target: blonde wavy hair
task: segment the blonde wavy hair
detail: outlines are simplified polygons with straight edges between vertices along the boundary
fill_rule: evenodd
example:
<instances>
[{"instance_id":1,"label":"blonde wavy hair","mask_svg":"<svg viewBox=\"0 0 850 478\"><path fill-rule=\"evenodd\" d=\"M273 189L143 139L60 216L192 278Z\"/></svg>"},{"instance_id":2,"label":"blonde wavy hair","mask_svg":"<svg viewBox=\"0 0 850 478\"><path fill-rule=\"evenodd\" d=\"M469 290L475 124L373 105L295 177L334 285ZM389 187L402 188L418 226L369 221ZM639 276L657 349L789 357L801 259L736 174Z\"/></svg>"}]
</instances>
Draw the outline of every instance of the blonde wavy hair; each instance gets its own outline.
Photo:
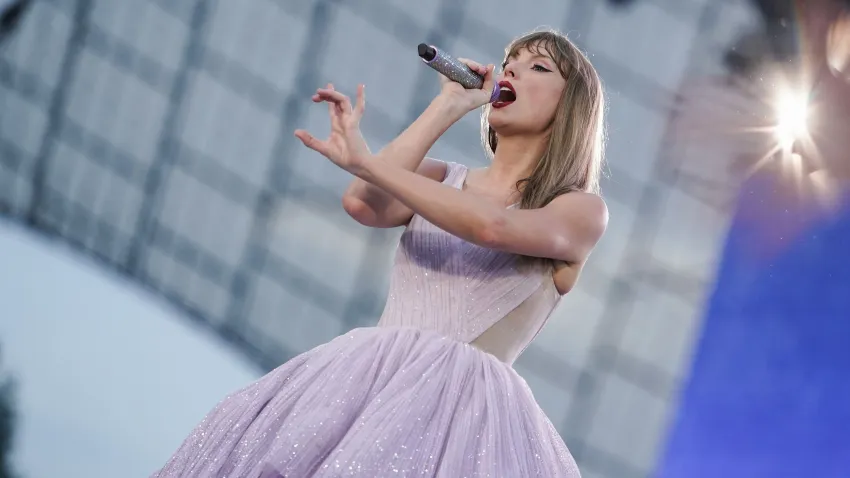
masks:
<instances>
[{"instance_id":1,"label":"blonde wavy hair","mask_svg":"<svg viewBox=\"0 0 850 478\"><path fill-rule=\"evenodd\" d=\"M543 207L559 195L574 191L583 191L599 195L606 137L604 116L605 104L602 83L595 69L585 55L564 35L553 29L533 31L515 39L505 50L505 61L524 50L551 57L556 64L566 84L553 119L547 147L530 176L519 181L516 188L521 192L520 208L527 209ZM483 144L486 152L492 158L498 146L498 137L487 121L490 110L489 104L483 111L481 119Z\"/></svg>"}]
</instances>

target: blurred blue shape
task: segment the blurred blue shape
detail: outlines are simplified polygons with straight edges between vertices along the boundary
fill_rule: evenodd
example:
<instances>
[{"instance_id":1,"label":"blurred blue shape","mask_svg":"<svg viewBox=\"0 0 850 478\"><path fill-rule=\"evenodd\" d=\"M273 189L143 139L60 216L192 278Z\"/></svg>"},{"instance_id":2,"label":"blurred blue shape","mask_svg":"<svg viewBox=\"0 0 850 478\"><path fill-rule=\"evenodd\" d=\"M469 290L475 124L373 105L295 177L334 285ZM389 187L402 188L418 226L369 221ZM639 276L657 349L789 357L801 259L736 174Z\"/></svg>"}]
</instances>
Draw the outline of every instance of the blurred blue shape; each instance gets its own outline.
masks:
<instances>
[{"instance_id":1,"label":"blurred blue shape","mask_svg":"<svg viewBox=\"0 0 850 478\"><path fill-rule=\"evenodd\" d=\"M764 477L847 478L850 474L850 269L850 210L847 200L838 214L817 214L818 207L789 200L786 188L765 177L751 182L745 190L727 239L714 291L707 304L705 326L696 348L692 372L682 391L677 415L673 419L667 446L654 476L660 478L753 478Z\"/></svg>"}]
</instances>

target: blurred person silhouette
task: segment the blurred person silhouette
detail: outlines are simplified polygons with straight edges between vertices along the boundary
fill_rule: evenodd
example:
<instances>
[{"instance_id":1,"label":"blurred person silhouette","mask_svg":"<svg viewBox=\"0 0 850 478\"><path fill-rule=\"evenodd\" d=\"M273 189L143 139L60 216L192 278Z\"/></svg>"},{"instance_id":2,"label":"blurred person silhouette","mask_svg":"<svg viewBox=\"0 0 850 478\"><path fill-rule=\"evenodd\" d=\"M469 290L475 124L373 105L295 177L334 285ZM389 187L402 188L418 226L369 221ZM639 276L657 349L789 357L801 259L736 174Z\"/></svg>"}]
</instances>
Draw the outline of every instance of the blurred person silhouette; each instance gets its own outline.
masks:
<instances>
[{"instance_id":1,"label":"blurred person silhouette","mask_svg":"<svg viewBox=\"0 0 850 478\"><path fill-rule=\"evenodd\" d=\"M245 477L428 476L579 477L578 467L560 436L512 365L544 325L561 297L573 288L588 257L607 227L607 209L599 191L604 135L602 82L586 57L561 33L542 29L519 37L508 46L501 72L469 60L460 60L485 77L483 88L468 90L442 77L441 92L406 130L377 154L371 153L358 127L365 110L364 85L358 86L355 104L331 85L318 89L311 100L328 105L332 133L323 141L300 129L294 133L303 143L355 177L343 198L343 208L362 225L380 228L404 226L391 274L389 297L376 327L359 328L296 357L217 405L155 476L210 476ZM482 106L483 143L493 162L480 170L426 156L429 149L453 123ZM495 82L502 88L499 99L489 105Z\"/></svg>"},{"instance_id":2,"label":"blurred person silhouette","mask_svg":"<svg viewBox=\"0 0 850 478\"><path fill-rule=\"evenodd\" d=\"M850 178L850 11L849 0L758 0L765 22L757 31L746 33L726 56L727 73L689 78L679 92L667 135L672 145L668 165L679 177L690 176L714 185L712 202L738 205L743 218L754 226L754 257L766 258L781 250L809 225L847 205L847 188ZM757 190L758 198L735 199L744 185L748 195Z\"/></svg>"},{"instance_id":3,"label":"blurred person silhouette","mask_svg":"<svg viewBox=\"0 0 850 478\"><path fill-rule=\"evenodd\" d=\"M749 33L727 55L726 61L731 71L730 77L722 78L720 87L701 98L696 89L706 86L697 82L684 96L694 100L705 99L715 104L713 109L688 108L693 104L686 104L682 109L693 118L701 116L705 125L712 124L726 131L759 133L759 148L773 143L775 128L783 118L778 118L777 90L786 90L798 97L806 108L799 108L800 118L790 118L799 121L801 127L789 152L800 154L808 171L822 170L837 178L847 178L850 166L850 159L846 153L850 148L850 37L850 0L757 0L756 4L766 19L762 31ZM781 161L775 161L774 166L782 167Z\"/></svg>"},{"instance_id":4,"label":"blurred person silhouette","mask_svg":"<svg viewBox=\"0 0 850 478\"><path fill-rule=\"evenodd\" d=\"M804 91L810 102L807 123L807 134L797 147L797 152L811 163L813 167L839 183L845 183L850 177L850 0L810 0L799 4L801 26Z\"/></svg>"}]
</instances>

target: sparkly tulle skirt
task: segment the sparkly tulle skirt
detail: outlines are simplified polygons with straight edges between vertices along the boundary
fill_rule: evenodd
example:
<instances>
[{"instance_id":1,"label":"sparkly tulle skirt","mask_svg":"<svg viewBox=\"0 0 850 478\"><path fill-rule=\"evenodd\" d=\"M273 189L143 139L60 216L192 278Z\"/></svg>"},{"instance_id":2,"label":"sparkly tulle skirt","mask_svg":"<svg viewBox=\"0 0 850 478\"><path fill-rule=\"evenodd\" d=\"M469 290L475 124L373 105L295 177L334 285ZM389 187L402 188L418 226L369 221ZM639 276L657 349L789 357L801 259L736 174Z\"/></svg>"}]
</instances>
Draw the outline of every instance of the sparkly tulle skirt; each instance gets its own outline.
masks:
<instances>
[{"instance_id":1,"label":"sparkly tulle skirt","mask_svg":"<svg viewBox=\"0 0 850 478\"><path fill-rule=\"evenodd\" d=\"M354 330L290 360L256 382L224 399L207 415L155 477L382 477L386 476L467 477L579 477L578 468L557 432L538 406L525 382L510 366L473 347L429 332L406 328L374 327Z\"/></svg>"}]
</instances>

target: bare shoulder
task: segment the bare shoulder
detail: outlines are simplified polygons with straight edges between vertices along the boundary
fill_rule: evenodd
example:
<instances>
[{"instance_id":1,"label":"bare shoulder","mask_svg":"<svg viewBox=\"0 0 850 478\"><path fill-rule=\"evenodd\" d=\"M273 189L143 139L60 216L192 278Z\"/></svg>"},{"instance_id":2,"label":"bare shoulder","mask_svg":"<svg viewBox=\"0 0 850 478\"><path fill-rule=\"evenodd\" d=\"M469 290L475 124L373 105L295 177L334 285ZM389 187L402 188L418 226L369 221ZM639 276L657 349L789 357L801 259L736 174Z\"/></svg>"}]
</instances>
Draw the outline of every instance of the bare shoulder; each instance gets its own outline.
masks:
<instances>
[{"instance_id":1,"label":"bare shoulder","mask_svg":"<svg viewBox=\"0 0 850 478\"><path fill-rule=\"evenodd\" d=\"M560 237L564 238L569 247L562 258L574 264L583 264L601 239L607 229L608 219L608 210L605 202L599 195L577 191L564 194L556 198L542 209L549 210L548 219L552 225L553 230L559 231Z\"/></svg>"},{"instance_id":2,"label":"bare shoulder","mask_svg":"<svg viewBox=\"0 0 850 478\"><path fill-rule=\"evenodd\" d=\"M574 191L558 196L551 203L558 203L572 207L576 207L591 208L590 213L607 216L607 205L602 197L596 194L580 191Z\"/></svg>"},{"instance_id":3,"label":"bare shoulder","mask_svg":"<svg viewBox=\"0 0 850 478\"><path fill-rule=\"evenodd\" d=\"M599 195L580 191L560 195L545 207L554 209L557 215L571 226L578 227L587 235L587 239L595 243L604 233L607 228L609 216L607 205L603 198Z\"/></svg>"},{"instance_id":4,"label":"bare shoulder","mask_svg":"<svg viewBox=\"0 0 850 478\"><path fill-rule=\"evenodd\" d=\"M544 208L553 210L552 217L560 223L560 228L568 239L570 253L564 256L561 261L556 261L556 266L553 274L553 278L560 294L564 295L570 291L576 283L579 275L586 261L606 231L608 220L608 208L603 198L595 194L580 192L571 192L557 197Z\"/></svg>"}]
</instances>

